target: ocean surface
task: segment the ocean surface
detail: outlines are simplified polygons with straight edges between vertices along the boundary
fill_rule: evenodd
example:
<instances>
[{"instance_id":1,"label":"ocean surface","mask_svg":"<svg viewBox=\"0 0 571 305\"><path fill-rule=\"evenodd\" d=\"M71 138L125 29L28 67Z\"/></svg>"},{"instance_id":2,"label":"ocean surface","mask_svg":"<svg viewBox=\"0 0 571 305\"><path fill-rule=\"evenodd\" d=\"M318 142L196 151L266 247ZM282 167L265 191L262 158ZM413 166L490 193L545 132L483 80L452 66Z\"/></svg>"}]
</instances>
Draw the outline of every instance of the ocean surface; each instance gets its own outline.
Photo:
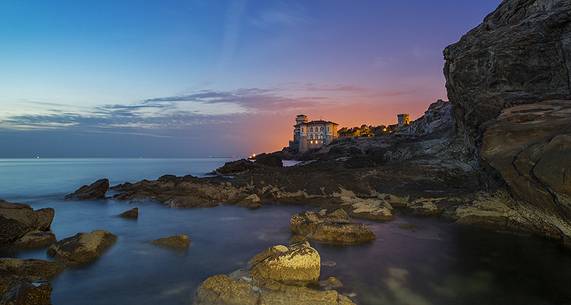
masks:
<instances>
[{"instance_id":1,"label":"ocean surface","mask_svg":"<svg viewBox=\"0 0 571 305\"><path fill-rule=\"evenodd\" d=\"M272 245L287 244L290 234L288 226L290 216L302 210L301 206L268 205L256 210L227 206L205 209L170 209L153 202L139 202L132 204L112 200L76 202L62 200L63 196L84 184L106 177L114 184L143 179L154 179L164 174L203 175L224 163L226 159L74 159L0 160L0 198L29 204L36 208L51 207L57 210L52 228L59 239L83 232L99 229L111 231L119 237L117 243L96 262L81 268L68 269L53 281L53 304L58 305L191 304L194 292L199 283L211 275L231 272L244 266L253 255ZM457 226L438 219L399 215L395 221L384 223L369 223L378 239L368 245L345 247L326 246L312 243L319 251L327 266L322 267L322 278L334 275L344 283L343 292L351 295L359 305L562 305L571 304L571 253L563 250L556 243L537 238L485 231ZM188 234L193 241L188 251L178 252L156 247L148 242L153 239L180 233ZM43 250L18 252L0 251L1 256L49 259ZM116 214L136 206L141 210L137 221L120 219ZM415 229L403 229L413 224Z\"/></svg>"}]
</instances>

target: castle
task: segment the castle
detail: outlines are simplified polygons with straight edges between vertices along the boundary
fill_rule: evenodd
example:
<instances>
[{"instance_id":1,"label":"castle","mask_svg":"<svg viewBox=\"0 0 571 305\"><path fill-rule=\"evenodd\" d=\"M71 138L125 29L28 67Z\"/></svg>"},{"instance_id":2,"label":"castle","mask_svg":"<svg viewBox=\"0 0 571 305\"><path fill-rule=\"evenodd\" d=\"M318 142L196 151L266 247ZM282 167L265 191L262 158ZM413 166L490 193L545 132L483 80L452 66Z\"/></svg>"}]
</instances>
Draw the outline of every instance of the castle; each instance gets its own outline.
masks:
<instances>
[{"instance_id":1,"label":"castle","mask_svg":"<svg viewBox=\"0 0 571 305\"><path fill-rule=\"evenodd\" d=\"M319 148L330 143L334 140L338 138L337 127L338 129L338 124L330 121L319 120L313 121L308 121L308 117L304 114L296 116L296 124L294 125L293 140L289 144L289 149L302 153L310 150Z\"/></svg>"}]
</instances>

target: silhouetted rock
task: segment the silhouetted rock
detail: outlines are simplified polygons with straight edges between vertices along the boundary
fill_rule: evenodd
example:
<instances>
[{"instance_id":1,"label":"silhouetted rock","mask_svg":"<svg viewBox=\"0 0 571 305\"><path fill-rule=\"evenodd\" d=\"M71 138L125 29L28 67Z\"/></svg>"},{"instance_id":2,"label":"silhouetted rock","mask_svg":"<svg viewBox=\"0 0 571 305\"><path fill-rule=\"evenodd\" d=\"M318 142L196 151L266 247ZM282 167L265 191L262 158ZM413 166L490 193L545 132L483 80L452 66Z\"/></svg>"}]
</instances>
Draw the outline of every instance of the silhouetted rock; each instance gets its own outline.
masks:
<instances>
[{"instance_id":1,"label":"silhouetted rock","mask_svg":"<svg viewBox=\"0 0 571 305\"><path fill-rule=\"evenodd\" d=\"M93 200L104 199L106 198L106 194L109 189L110 184L108 179L101 179L89 185L85 185L81 187L74 192L65 196L65 199L70 200Z\"/></svg>"},{"instance_id":2,"label":"silhouetted rock","mask_svg":"<svg viewBox=\"0 0 571 305\"><path fill-rule=\"evenodd\" d=\"M29 248L35 248L44 247L54 240L55 236L51 233L50 228L54 215L54 209L48 208L33 210L30 206L23 204L11 203L6 201L0 200L0 246L15 246Z\"/></svg>"},{"instance_id":3,"label":"silhouetted rock","mask_svg":"<svg viewBox=\"0 0 571 305\"><path fill-rule=\"evenodd\" d=\"M109 232L101 230L97 230L89 233L79 233L71 237L61 240L49 247L47 253L68 266L76 266L90 263L98 258L109 248L114 244L117 238L115 235Z\"/></svg>"},{"instance_id":4,"label":"silhouetted rock","mask_svg":"<svg viewBox=\"0 0 571 305\"><path fill-rule=\"evenodd\" d=\"M255 163L258 164L272 167L276 167L280 168L283 167L283 163L281 157L276 154L260 154L255 157Z\"/></svg>"},{"instance_id":5,"label":"silhouetted rock","mask_svg":"<svg viewBox=\"0 0 571 305\"><path fill-rule=\"evenodd\" d=\"M215 170L216 173L222 175L231 175L245 172L254 168L256 168L256 166L254 162L244 159L239 160L225 163L223 166Z\"/></svg>"},{"instance_id":6,"label":"silhouetted rock","mask_svg":"<svg viewBox=\"0 0 571 305\"><path fill-rule=\"evenodd\" d=\"M162 238L157 239L152 241L152 243L158 246L164 247L181 250L187 249L190 246L191 242L190 238L186 235L184 234L180 234L182 235L178 235Z\"/></svg>"},{"instance_id":7,"label":"silhouetted rock","mask_svg":"<svg viewBox=\"0 0 571 305\"><path fill-rule=\"evenodd\" d=\"M126 211L118 215L123 218L133 219L137 219L139 214L139 212L138 208L133 208L131 209Z\"/></svg>"}]
</instances>

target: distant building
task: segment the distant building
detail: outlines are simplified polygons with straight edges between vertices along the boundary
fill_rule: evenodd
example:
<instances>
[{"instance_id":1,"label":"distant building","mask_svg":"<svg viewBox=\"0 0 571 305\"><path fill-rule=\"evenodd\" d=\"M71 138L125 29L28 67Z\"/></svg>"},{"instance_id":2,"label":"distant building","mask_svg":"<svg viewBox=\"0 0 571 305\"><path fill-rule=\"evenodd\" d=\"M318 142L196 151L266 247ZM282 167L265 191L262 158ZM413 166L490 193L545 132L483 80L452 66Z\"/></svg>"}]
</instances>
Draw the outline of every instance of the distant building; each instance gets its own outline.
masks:
<instances>
[{"instance_id":1,"label":"distant building","mask_svg":"<svg viewBox=\"0 0 571 305\"><path fill-rule=\"evenodd\" d=\"M316 149L331 143L334 140L338 138L337 127L338 129L338 124L330 121L319 120L313 121L308 121L308 117L305 115L298 115L296 118L296 124L294 125L293 140L289 144L290 149L300 152L304 152L312 149Z\"/></svg>"},{"instance_id":2,"label":"distant building","mask_svg":"<svg viewBox=\"0 0 571 305\"><path fill-rule=\"evenodd\" d=\"M403 127L401 126L409 125L410 123L410 115L408 114L399 114L397 115L398 123L398 127Z\"/></svg>"}]
</instances>

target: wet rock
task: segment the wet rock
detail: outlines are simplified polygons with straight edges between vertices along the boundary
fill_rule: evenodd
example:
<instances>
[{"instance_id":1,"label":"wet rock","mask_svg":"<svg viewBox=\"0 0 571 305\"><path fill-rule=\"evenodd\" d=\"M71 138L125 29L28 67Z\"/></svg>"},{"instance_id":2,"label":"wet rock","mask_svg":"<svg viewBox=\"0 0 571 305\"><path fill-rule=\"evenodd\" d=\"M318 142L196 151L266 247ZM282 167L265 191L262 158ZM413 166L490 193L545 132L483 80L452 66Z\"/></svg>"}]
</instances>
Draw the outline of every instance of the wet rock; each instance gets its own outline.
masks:
<instances>
[{"instance_id":1,"label":"wet rock","mask_svg":"<svg viewBox=\"0 0 571 305\"><path fill-rule=\"evenodd\" d=\"M320 212L304 212L299 214L293 215L290 221L290 229L295 234L300 235L312 240L324 243L346 245L357 244L369 242L375 239L374 233L364 224L353 223L347 213L343 209L339 209L329 213L324 210Z\"/></svg>"},{"instance_id":2,"label":"wet rock","mask_svg":"<svg viewBox=\"0 0 571 305\"><path fill-rule=\"evenodd\" d=\"M101 230L97 230L89 233L79 233L71 237L61 240L49 247L47 253L68 266L76 266L90 263L98 258L109 248L116 242L117 237L113 234L109 232Z\"/></svg>"},{"instance_id":3,"label":"wet rock","mask_svg":"<svg viewBox=\"0 0 571 305\"><path fill-rule=\"evenodd\" d=\"M393 207L389 203L384 200L379 199L375 198L361 198L354 196L341 196L340 198L342 206L349 211L349 212L353 217L372 220L383 221L389 220L393 219Z\"/></svg>"},{"instance_id":4,"label":"wet rock","mask_svg":"<svg viewBox=\"0 0 571 305\"><path fill-rule=\"evenodd\" d=\"M307 243L302 243L287 247L281 245L272 247L257 255L250 261L252 276L259 280L270 280L288 284L310 283L318 280L320 273L320 256L318 252Z\"/></svg>"},{"instance_id":5,"label":"wet rock","mask_svg":"<svg viewBox=\"0 0 571 305\"><path fill-rule=\"evenodd\" d=\"M258 208L262 206L261 200L259 196L256 194L252 194L240 200L237 204L239 206L249 208Z\"/></svg>"},{"instance_id":6,"label":"wet rock","mask_svg":"<svg viewBox=\"0 0 571 305\"><path fill-rule=\"evenodd\" d=\"M51 279L63 271L63 266L58 263L40 260L26 259L2 258L0 261L0 304L37 305L47 305L51 304L51 285L46 281Z\"/></svg>"},{"instance_id":7,"label":"wet rock","mask_svg":"<svg viewBox=\"0 0 571 305\"><path fill-rule=\"evenodd\" d=\"M424 216L437 216L443 211L439 208L438 203L446 199L444 198L419 198L412 201L406 205L406 209L410 212L415 215Z\"/></svg>"},{"instance_id":8,"label":"wet rock","mask_svg":"<svg viewBox=\"0 0 571 305\"><path fill-rule=\"evenodd\" d=\"M137 219L139 214L139 212L138 208L133 208L131 209L126 211L120 214L119 216L123 218L132 219Z\"/></svg>"},{"instance_id":9,"label":"wet rock","mask_svg":"<svg viewBox=\"0 0 571 305\"><path fill-rule=\"evenodd\" d=\"M65 196L65 200L93 200L104 199L106 198L106 194L109 189L110 184L108 179L101 179L89 185L85 185L81 187L74 192Z\"/></svg>"},{"instance_id":10,"label":"wet rock","mask_svg":"<svg viewBox=\"0 0 571 305\"><path fill-rule=\"evenodd\" d=\"M56 242L56 236L50 231L32 231L27 233L14 242L12 245L17 248L24 249L45 248Z\"/></svg>"},{"instance_id":11,"label":"wet rock","mask_svg":"<svg viewBox=\"0 0 571 305\"><path fill-rule=\"evenodd\" d=\"M315 282L319 276L319 272L317 268L317 277L314 270L307 274L307 264L312 265L316 262L317 258L314 254L312 248L307 244L301 243L289 247L283 246L275 246L266 250L252 258L250 270L239 270L228 275L216 275L208 278L198 287L193 305L242 305L246 304L258 305L263 304L268 305L277 304L316 305L355 305L350 299L333 290L317 290L298 285L308 283L305 281L299 282L299 276L295 276L296 269L305 275L304 280L311 279L311 282ZM259 272L256 266L264 265L276 263L271 268L271 272ZM295 285L290 281L294 278Z\"/></svg>"},{"instance_id":12,"label":"wet rock","mask_svg":"<svg viewBox=\"0 0 571 305\"><path fill-rule=\"evenodd\" d=\"M152 241L152 243L158 246L164 247L181 250L187 249L190 245L191 241L189 237L184 234L180 234L182 235L178 235L162 238L157 239Z\"/></svg>"},{"instance_id":13,"label":"wet rock","mask_svg":"<svg viewBox=\"0 0 571 305\"><path fill-rule=\"evenodd\" d=\"M54 209L48 208L33 210L30 206L23 204L11 203L6 201L0 200L0 246L10 246L15 244L29 248L42 247L54 236L49 230L54 216Z\"/></svg>"},{"instance_id":14,"label":"wet rock","mask_svg":"<svg viewBox=\"0 0 571 305\"><path fill-rule=\"evenodd\" d=\"M327 279L319 282L319 286L324 290L334 290L342 288L343 286L342 282L337 278L335 277L328 277Z\"/></svg>"}]
</instances>

